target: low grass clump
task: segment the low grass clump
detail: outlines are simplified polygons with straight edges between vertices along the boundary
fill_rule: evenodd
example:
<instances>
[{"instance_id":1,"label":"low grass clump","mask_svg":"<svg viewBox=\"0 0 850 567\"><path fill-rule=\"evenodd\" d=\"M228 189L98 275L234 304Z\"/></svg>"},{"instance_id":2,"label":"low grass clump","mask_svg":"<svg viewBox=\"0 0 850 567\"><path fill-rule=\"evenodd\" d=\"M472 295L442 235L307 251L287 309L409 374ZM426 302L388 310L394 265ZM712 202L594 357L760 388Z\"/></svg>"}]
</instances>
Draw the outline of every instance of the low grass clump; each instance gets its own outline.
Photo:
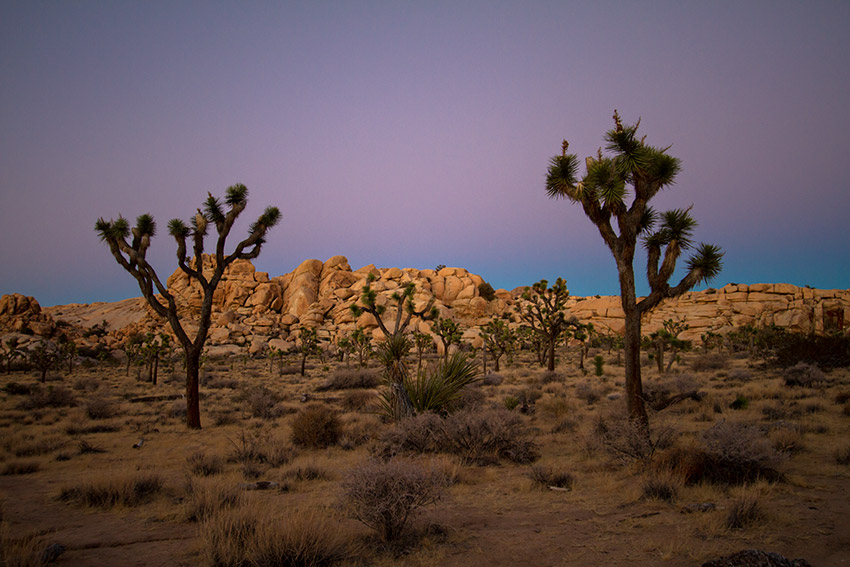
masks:
<instances>
[{"instance_id":1,"label":"low grass clump","mask_svg":"<svg viewBox=\"0 0 850 567\"><path fill-rule=\"evenodd\" d=\"M84 506L106 509L120 506L133 507L146 503L162 492L163 488L163 480L157 473L144 471L130 473L96 476L62 488L58 498L62 501L70 502Z\"/></svg>"},{"instance_id":2,"label":"low grass clump","mask_svg":"<svg viewBox=\"0 0 850 567\"><path fill-rule=\"evenodd\" d=\"M575 483L575 479L573 475L566 471L548 466L532 465L528 474L533 483L534 487L542 489L559 489L572 490Z\"/></svg>"},{"instance_id":3,"label":"low grass clump","mask_svg":"<svg viewBox=\"0 0 850 567\"><path fill-rule=\"evenodd\" d=\"M13 460L4 463L2 469L0 469L0 475L18 475L31 474L40 470L40 462L33 460Z\"/></svg>"},{"instance_id":4,"label":"low grass clump","mask_svg":"<svg viewBox=\"0 0 850 567\"><path fill-rule=\"evenodd\" d=\"M760 504L758 496L755 492L749 490L741 493L733 499L728 508L725 519L725 527L730 530L741 530L758 525L763 522L766 518L765 514Z\"/></svg>"},{"instance_id":5,"label":"low grass clump","mask_svg":"<svg viewBox=\"0 0 850 567\"><path fill-rule=\"evenodd\" d=\"M237 484L230 479L225 479L221 477L207 478L187 477L185 489L184 504L185 516L188 521L199 522L206 521L223 510L236 508L244 502L244 492Z\"/></svg>"},{"instance_id":6,"label":"low grass clump","mask_svg":"<svg viewBox=\"0 0 850 567\"><path fill-rule=\"evenodd\" d=\"M352 556L354 552L353 537L341 528L341 523L330 514L312 510L289 510L280 518L261 505L246 505L231 509L222 510L212 515L201 523L200 536L204 564L210 567L280 566L293 567L317 567L334 565Z\"/></svg>"},{"instance_id":7,"label":"low grass clump","mask_svg":"<svg viewBox=\"0 0 850 567\"><path fill-rule=\"evenodd\" d=\"M337 444L342 434L342 425L336 411L326 406L315 404L306 407L297 413L291 422L291 440L293 444L308 448L326 448Z\"/></svg>"},{"instance_id":8,"label":"low grass clump","mask_svg":"<svg viewBox=\"0 0 850 567\"><path fill-rule=\"evenodd\" d=\"M377 371L373 369L361 368L355 369L340 369L336 370L328 377L324 383L317 388L319 391L334 390L357 389L365 389L374 388L379 385L379 375Z\"/></svg>"}]
</instances>

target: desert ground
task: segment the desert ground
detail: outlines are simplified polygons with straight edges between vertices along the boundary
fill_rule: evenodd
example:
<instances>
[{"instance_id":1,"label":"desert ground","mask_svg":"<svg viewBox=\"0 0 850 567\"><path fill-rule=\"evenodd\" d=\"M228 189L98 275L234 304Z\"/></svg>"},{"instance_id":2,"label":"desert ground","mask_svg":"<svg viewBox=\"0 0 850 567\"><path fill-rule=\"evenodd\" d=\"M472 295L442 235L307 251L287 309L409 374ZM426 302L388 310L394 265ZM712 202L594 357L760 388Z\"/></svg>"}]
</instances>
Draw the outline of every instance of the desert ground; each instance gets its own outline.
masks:
<instances>
[{"instance_id":1,"label":"desert ground","mask_svg":"<svg viewBox=\"0 0 850 567\"><path fill-rule=\"evenodd\" d=\"M51 372L43 385L37 372L19 370L0 376L0 493L4 565L151 566L192 565L373 565L382 566L641 565L692 566L749 548L805 559L813 566L850 565L850 370L838 369L822 374L813 367L782 371L744 353L689 351L663 376L648 359L643 369L647 398L659 410L651 412L651 444L641 443L624 419L623 371L615 351L591 350L605 359L600 377L589 359L580 371L577 350L561 347L555 373L540 367L531 352L521 352L464 390L448 417L424 417L405 427L382 420L378 400L382 386L378 363L310 357L303 377L297 355L275 360L239 357L205 360L201 390L202 430L188 430L184 423L184 380L179 359L162 365L156 386L145 380L141 369L102 361ZM393 463L403 465L393 474L402 479L418 474L420 503L399 531L388 536L357 519L365 484ZM423 438L452 416L456 419L453 444ZM291 562L272 558L285 541ZM432 352L423 364L439 361Z\"/></svg>"}]
</instances>

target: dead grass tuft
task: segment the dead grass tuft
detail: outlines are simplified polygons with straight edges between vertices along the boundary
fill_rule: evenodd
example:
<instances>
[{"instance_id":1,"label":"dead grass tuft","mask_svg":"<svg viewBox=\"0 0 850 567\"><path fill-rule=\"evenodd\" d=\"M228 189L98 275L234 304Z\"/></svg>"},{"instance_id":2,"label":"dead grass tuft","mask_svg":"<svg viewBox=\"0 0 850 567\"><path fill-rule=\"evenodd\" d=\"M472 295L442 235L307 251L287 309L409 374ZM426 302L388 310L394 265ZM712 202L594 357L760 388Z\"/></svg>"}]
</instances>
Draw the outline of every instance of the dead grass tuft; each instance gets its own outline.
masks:
<instances>
[{"instance_id":1,"label":"dead grass tuft","mask_svg":"<svg viewBox=\"0 0 850 567\"><path fill-rule=\"evenodd\" d=\"M150 472L134 472L122 474L99 475L81 481L74 485L69 485L62 488L58 498L62 501L71 502L84 506L107 509L119 506L133 507L146 503L162 491L163 487L163 480L158 474Z\"/></svg>"}]
</instances>

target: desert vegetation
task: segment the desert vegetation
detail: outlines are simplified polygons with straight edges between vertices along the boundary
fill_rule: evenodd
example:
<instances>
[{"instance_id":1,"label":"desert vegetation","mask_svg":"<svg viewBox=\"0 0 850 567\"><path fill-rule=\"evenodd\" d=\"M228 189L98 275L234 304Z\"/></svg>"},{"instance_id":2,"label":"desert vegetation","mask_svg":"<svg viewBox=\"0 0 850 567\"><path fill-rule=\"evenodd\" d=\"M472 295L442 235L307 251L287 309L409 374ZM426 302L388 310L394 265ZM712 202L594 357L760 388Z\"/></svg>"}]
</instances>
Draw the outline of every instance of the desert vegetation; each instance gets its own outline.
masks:
<instances>
[{"instance_id":1,"label":"desert vegetation","mask_svg":"<svg viewBox=\"0 0 850 567\"><path fill-rule=\"evenodd\" d=\"M401 418L385 411L391 382L380 359L365 358L363 366L324 355L301 376L302 351L282 352L279 363L294 370L283 375L262 356L206 359L199 384L206 429L186 432L181 376L163 375L152 398L146 375L126 374L123 363L79 357L71 375L66 364L50 368L43 384L41 369L16 366L4 377L0 401L3 564L37 565L46 549L63 549L58 564L95 564L132 553L145 560L208 565L402 565L616 564L624 559L640 564L692 565L751 547L807 559L814 565L838 565L850 552L842 542L850 455L846 434L850 418L850 370L833 364L833 350L821 353L826 363L820 366L814 337L808 362L790 364L785 353L805 339L767 329L755 332L752 356L748 338L710 346L679 345L677 365L657 364L658 339L645 341L643 372L650 423L649 436L625 412L625 370L602 335L589 341L588 356L602 360L603 373L579 369L580 344L557 342L554 372L541 365L534 348L515 346L497 374L482 375L479 358L461 350L447 358L433 351L423 353L422 372L408 372L403 383L415 408L411 417ZM415 368L418 355L412 348L401 355L406 368Z\"/></svg>"}]
</instances>

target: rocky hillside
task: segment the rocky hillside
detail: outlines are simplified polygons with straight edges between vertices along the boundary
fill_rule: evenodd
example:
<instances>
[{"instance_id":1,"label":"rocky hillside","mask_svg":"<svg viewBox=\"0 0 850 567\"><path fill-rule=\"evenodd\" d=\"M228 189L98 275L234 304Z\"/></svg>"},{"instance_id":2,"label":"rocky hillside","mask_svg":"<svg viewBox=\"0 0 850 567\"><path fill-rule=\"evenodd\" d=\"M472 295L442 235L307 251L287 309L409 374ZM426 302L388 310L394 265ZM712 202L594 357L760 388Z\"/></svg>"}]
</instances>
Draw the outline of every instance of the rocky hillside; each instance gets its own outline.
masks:
<instances>
[{"instance_id":1,"label":"rocky hillside","mask_svg":"<svg viewBox=\"0 0 850 567\"><path fill-rule=\"evenodd\" d=\"M369 274L373 274L379 303L387 305L389 318L394 317L391 295L410 281L416 285L415 305L420 309L433 300L442 317L452 318L464 328L466 341L478 344L478 328L492 317L512 313L520 299L518 291L497 290L493 299L482 298L479 288L484 279L461 268L434 270L364 267L353 271L345 257L337 255L324 262L313 259L305 261L292 272L275 278L256 270L249 261L238 261L230 266L215 295L213 322L208 344L221 351L260 352L269 346L285 349L295 344L300 326L317 327L320 338L330 342L360 326L380 339L381 333L370 314L355 318L350 308L359 298ZM723 333L745 324L761 326L774 324L801 332L847 329L850 322L850 290L819 290L783 284L726 285L722 288L689 293L661 304L644 322L645 333L659 328L665 319L685 320L691 328L682 337L697 340L707 330ZM110 348L118 348L131 333L168 330L140 297L113 303L59 306L41 309L35 299L16 294L4 296L0 302L0 332L28 333L49 338L58 331L80 336L82 330L105 322L108 335L102 339ZM623 316L618 297L570 297L567 310L583 322L592 322L600 332L622 332ZM168 278L168 286L177 296L185 320L198 313L201 301L200 289L179 269ZM411 324L421 332L431 333L430 322L416 319Z\"/></svg>"}]
</instances>

